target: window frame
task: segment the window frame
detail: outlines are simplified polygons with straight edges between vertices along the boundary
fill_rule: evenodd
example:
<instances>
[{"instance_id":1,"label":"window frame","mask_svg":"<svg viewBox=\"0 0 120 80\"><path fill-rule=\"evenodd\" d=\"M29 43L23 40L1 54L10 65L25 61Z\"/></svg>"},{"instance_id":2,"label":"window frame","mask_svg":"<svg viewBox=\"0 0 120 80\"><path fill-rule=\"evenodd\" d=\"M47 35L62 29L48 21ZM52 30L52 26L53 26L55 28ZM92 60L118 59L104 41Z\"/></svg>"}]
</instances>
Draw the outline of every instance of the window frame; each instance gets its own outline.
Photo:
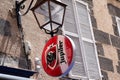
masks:
<instances>
[{"instance_id":1,"label":"window frame","mask_svg":"<svg viewBox=\"0 0 120 80\"><path fill-rule=\"evenodd\" d=\"M75 0L72 0L72 4L73 2L72 6L75 7L75 8L73 8L74 13L75 17L75 22L77 29L77 33L78 34L67 31L65 31L65 30L64 26L65 28L64 23L62 28L63 34L63 35L67 35L75 37L79 39L80 44L79 44L80 48L84 48L80 46L81 44L82 46L81 40L82 40L81 36L78 35L81 34L79 30L80 30L78 25L78 21L75 11L76 13L76 8L75 4ZM71 71L70 70L69 74L72 75L73 78L79 77L78 78L80 77L85 78L88 78L86 77L73 75ZM86 64L84 63L85 73L87 73L86 66ZM81 53L83 53L83 49L81 49ZM86 62L84 58L83 58L83 62L85 62ZM82 54L82 57L86 56L83 54ZM76 62L74 63L80 63L78 62L74 61ZM78 14L77 13L77 15L78 15Z\"/></svg>"},{"instance_id":2,"label":"window frame","mask_svg":"<svg viewBox=\"0 0 120 80\"><path fill-rule=\"evenodd\" d=\"M66 34L71 36L79 38L80 46L83 59L84 64L85 72L87 76L87 77L73 75L71 71L70 72L69 74L72 74L73 78L75 77L76 79L76 77L80 78L80 77L84 78L88 79L86 78L90 79L87 68L86 65L87 67L87 60L86 62L85 57L84 53L85 53L83 45L83 41L85 41L93 44L94 46L95 53L95 57L96 57L99 70L99 73L102 78L102 76L100 66L98 57L97 52L96 44L94 43L96 43L93 31L92 23L91 18L89 12L90 12L89 8L88 3L85 2L81 0L72 0L72 3L74 4L72 4L74 12L75 17L75 21L77 29L78 34L77 32L77 34L71 32L65 31L65 30L64 26L65 28L64 24L62 30L63 30L63 34L66 35ZM92 40L85 38L81 36L78 36L82 33L81 32L80 24L78 24L79 22L77 8L76 1L86 6L87 9L87 13L89 21L89 25L92 37Z\"/></svg>"}]
</instances>

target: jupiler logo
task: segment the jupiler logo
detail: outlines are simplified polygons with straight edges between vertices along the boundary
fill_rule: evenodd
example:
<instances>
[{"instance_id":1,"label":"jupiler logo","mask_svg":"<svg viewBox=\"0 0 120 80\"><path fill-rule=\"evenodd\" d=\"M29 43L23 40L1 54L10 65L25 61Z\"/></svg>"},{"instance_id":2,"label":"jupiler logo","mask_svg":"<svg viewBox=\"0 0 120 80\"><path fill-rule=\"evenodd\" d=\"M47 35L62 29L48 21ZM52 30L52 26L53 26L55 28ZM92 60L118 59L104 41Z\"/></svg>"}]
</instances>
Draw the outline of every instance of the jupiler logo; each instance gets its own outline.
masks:
<instances>
[{"instance_id":1,"label":"jupiler logo","mask_svg":"<svg viewBox=\"0 0 120 80\"><path fill-rule=\"evenodd\" d=\"M63 48L64 50L63 43L62 41L58 41L58 44L56 44L52 43L52 44L48 46L45 52L46 56L46 62L48 66L50 69L54 69L57 65L64 63L66 64L67 62L65 59L65 54Z\"/></svg>"}]
</instances>

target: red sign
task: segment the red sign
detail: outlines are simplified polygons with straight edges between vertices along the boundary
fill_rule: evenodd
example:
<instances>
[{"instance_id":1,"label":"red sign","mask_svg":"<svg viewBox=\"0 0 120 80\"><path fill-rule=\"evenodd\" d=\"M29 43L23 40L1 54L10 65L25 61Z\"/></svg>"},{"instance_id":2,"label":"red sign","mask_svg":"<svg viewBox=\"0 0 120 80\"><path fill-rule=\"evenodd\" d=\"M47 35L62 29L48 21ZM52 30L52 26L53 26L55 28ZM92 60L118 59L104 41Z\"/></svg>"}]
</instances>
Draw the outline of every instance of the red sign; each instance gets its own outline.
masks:
<instances>
[{"instance_id":1,"label":"red sign","mask_svg":"<svg viewBox=\"0 0 120 80\"><path fill-rule=\"evenodd\" d=\"M74 45L72 40L66 36L58 35L59 36L55 36L50 39L46 44L43 51L42 56L42 65L44 70L48 75L56 77L59 76L65 75L69 72L72 67L74 62L73 62L74 60L73 59L74 53L73 55L74 49Z\"/></svg>"}]
</instances>

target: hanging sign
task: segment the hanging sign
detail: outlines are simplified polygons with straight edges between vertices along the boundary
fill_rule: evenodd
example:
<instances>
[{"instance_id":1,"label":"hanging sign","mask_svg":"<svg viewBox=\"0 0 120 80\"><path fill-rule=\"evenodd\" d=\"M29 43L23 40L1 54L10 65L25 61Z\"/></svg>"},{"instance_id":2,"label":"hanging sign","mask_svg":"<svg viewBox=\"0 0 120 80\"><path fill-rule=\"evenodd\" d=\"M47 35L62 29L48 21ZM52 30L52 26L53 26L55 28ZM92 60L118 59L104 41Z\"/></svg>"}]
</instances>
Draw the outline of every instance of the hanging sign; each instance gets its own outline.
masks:
<instances>
[{"instance_id":1,"label":"hanging sign","mask_svg":"<svg viewBox=\"0 0 120 80\"><path fill-rule=\"evenodd\" d=\"M73 56L74 58L74 48L75 50L73 42L69 37L61 35L57 35L59 36L55 36L50 39L46 44L42 53L42 65L45 72L49 75L55 77L62 76L68 74L72 67L74 63Z\"/></svg>"}]
</instances>

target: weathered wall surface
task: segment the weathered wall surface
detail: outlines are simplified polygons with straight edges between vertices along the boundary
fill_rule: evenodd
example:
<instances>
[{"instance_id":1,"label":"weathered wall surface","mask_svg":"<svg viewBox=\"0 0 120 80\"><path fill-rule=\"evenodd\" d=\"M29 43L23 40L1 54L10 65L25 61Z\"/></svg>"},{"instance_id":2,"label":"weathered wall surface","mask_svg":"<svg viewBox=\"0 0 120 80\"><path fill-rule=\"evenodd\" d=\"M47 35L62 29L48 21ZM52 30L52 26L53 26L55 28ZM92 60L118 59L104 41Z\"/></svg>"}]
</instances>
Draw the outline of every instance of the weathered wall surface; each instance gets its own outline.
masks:
<instances>
[{"instance_id":1,"label":"weathered wall surface","mask_svg":"<svg viewBox=\"0 0 120 80\"><path fill-rule=\"evenodd\" d=\"M89 3L89 7L91 11L91 15L92 25L94 29L95 38L97 47L97 49L99 56L100 65L103 76L103 80L120 80L120 38L118 34L118 30L116 25L115 16L116 16L120 17L120 2L118 2L115 0L84 0L85 1ZM16 18L12 17L9 11L10 10L12 9L15 2L15 0L1 0L0 5L0 55L3 56L3 54L7 54L7 57L4 65L12 67L17 67L22 68L26 67L26 61L24 57L20 57L25 55L23 53L22 50L21 43L19 35L20 35L18 30L16 22ZM32 70L35 70L35 66L34 61L35 57L37 57L41 59L41 54L44 46L46 42L50 37L41 30L39 28L31 11L27 14L28 15L22 16L22 21L25 38L25 41L29 41L31 44L31 53L29 57L29 58L31 61L32 67L31 65ZM38 78L42 80L57 80L57 78L53 78L49 76L44 72L42 68L41 69L40 74ZM27 0L26 5L30 4L29 3L29 0ZM91 1L93 1L93 3L91 3ZM36 77L36 76L37 75L33 76Z\"/></svg>"},{"instance_id":2,"label":"weathered wall surface","mask_svg":"<svg viewBox=\"0 0 120 80\"><path fill-rule=\"evenodd\" d=\"M111 23L112 23L111 17L108 12L107 4L107 0L93 0L94 6L94 11L97 23L98 29L105 32L112 34L115 34L113 32L113 28Z\"/></svg>"},{"instance_id":3,"label":"weathered wall surface","mask_svg":"<svg viewBox=\"0 0 120 80\"><path fill-rule=\"evenodd\" d=\"M97 28L94 28L95 40L96 38L97 43L96 43L98 51L100 64L101 69L103 77L103 80L120 80L120 68L119 59L120 37L118 35L118 29L117 29L115 16L116 16L120 17L120 13L119 15L120 9L120 2L119 2L115 0L93 0L94 8L93 7L94 15L95 18L97 23Z\"/></svg>"},{"instance_id":4,"label":"weathered wall surface","mask_svg":"<svg viewBox=\"0 0 120 80\"><path fill-rule=\"evenodd\" d=\"M27 66L25 62L27 62L24 60L25 58L24 54L25 55L22 50L20 36L19 31L17 25L15 16L11 16L11 14L9 10L12 10L14 5L15 5L15 0L1 0L0 5L0 55L5 54L7 54L7 58L5 63L4 65L12 67L23 68L25 68ZM31 11L28 12L30 13L26 14L28 15L22 16L22 23L25 39L25 41L29 41L31 45L31 54L29 55L29 59L31 62L32 67L31 65L32 70L35 70L35 62L34 64L35 57L37 57L41 59L41 54L44 46L46 42L46 41L51 37L46 34L45 33L45 32L40 29L39 28ZM34 78L38 77L38 80L57 80L57 78L53 78L47 75L43 70L42 66L41 65L41 70L39 72L39 76L35 75ZM26 4L25 2L26 8L27 8L30 2L31 1L27 0Z\"/></svg>"},{"instance_id":5,"label":"weathered wall surface","mask_svg":"<svg viewBox=\"0 0 120 80\"><path fill-rule=\"evenodd\" d=\"M19 61L18 63L18 59L15 58L19 58L19 57L21 53L21 47L20 43L19 34L16 24L16 20L11 17L9 10L12 9L12 8L14 1L12 0L7 1L9 0L1 0L0 7L0 52L2 56L2 53L7 54L8 58L8 60L7 60L6 60L4 65L11 66L18 67ZM9 60L9 59L11 59L11 63ZM14 59L16 59L15 63L14 60ZM12 63L13 60L13 65Z\"/></svg>"}]
</instances>

